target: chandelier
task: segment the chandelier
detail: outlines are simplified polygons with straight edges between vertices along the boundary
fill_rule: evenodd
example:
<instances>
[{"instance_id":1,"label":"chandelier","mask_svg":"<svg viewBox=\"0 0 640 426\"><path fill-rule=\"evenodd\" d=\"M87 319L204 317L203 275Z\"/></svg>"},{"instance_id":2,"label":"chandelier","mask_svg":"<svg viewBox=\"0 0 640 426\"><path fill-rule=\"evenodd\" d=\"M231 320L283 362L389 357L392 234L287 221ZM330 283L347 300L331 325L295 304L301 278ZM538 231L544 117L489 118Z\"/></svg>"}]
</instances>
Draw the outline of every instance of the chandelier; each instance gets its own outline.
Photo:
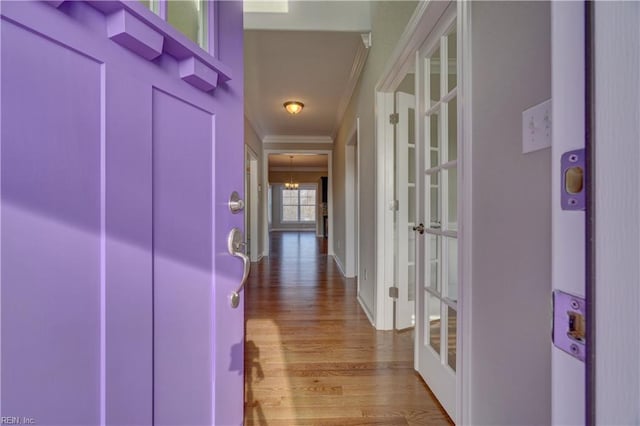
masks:
<instances>
[{"instance_id":1,"label":"chandelier","mask_svg":"<svg viewBox=\"0 0 640 426\"><path fill-rule=\"evenodd\" d=\"M285 183L285 189L299 189L299 185L296 181L294 184L293 177L293 155L291 155L290 158L290 181Z\"/></svg>"}]
</instances>

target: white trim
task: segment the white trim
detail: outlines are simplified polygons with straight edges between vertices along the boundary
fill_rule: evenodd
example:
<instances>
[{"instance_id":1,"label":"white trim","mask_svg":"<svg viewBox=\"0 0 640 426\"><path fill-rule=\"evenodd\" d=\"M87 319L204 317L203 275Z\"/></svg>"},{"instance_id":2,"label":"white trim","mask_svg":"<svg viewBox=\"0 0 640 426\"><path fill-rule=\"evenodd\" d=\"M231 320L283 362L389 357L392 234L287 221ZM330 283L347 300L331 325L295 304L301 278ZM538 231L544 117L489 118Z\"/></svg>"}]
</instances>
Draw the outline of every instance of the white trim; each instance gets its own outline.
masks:
<instances>
[{"instance_id":1,"label":"white trim","mask_svg":"<svg viewBox=\"0 0 640 426\"><path fill-rule=\"evenodd\" d=\"M337 266L343 277L348 278L345 272L345 268L344 267L341 263L339 257L335 255L330 256L333 258Z\"/></svg>"},{"instance_id":2,"label":"white trim","mask_svg":"<svg viewBox=\"0 0 640 426\"><path fill-rule=\"evenodd\" d=\"M359 303L361 308L367 317L372 326L376 327L376 324L374 320L373 321L373 316L367 308L366 304L365 304L360 295L357 296L357 300Z\"/></svg>"},{"instance_id":3,"label":"white trim","mask_svg":"<svg viewBox=\"0 0 640 426\"><path fill-rule=\"evenodd\" d=\"M292 150L276 149L271 149L265 148L263 152L263 175L262 184L264 188L269 188L269 168L268 163L270 154L296 153L305 154L325 154L328 158L328 182L329 182L327 194L328 200L328 222L329 229L327 255L334 255L333 242L334 241L333 232L334 228L333 223L334 214L333 213L333 195L332 186L333 178L332 173L333 155L333 151L329 149L325 150L319 149L296 149ZM268 205L265 201L264 214L263 218L266 224L264 230L264 256L268 256L270 251L269 230L267 221Z\"/></svg>"},{"instance_id":4,"label":"white trim","mask_svg":"<svg viewBox=\"0 0 640 426\"><path fill-rule=\"evenodd\" d=\"M459 170L459 177L462 190L458 195L459 233L459 249L460 253L458 310L460 321L457 339L457 345L461 354L457 361L457 401L456 408L458 424L469 424L471 420L471 404L472 326L472 306L473 272L472 251L473 196L471 183L473 174L472 157L472 64L472 1L458 2L457 19L457 32L458 36L457 47L461 59L458 63L458 84L460 96L458 98L458 131L459 137L462 142L462 155Z\"/></svg>"},{"instance_id":5,"label":"white trim","mask_svg":"<svg viewBox=\"0 0 640 426\"><path fill-rule=\"evenodd\" d=\"M278 135L267 135L262 138L262 143L265 144L333 144L333 139L329 136L300 136ZM283 151L283 153L288 153L288 151Z\"/></svg>"},{"instance_id":6,"label":"white trim","mask_svg":"<svg viewBox=\"0 0 640 426\"><path fill-rule=\"evenodd\" d=\"M352 278L358 275L358 267L356 262L359 245L356 237L359 233L356 227L359 222L358 212L359 188L356 188L356 184L359 184L358 176L355 176L355 172L359 172L357 161L359 132L359 118L356 117L354 125L349 133L345 147L345 156L344 169L345 183L344 185L345 191L345 265L346 277Z\"/></svg>"},{"instance_id":7,"label":"white trim","mask_svg":"<svg viewBox=\"0 0 640 426\"><path fill-rule=\"evenodd\" d=\"M247 225L248 225L251 237L249 252L251 261L256 262L258 258L259 246L259 216L258 212L259 204L259 195L258 186L259 176L258 169L258 156L250 146L245 144L245 152L250 158L248 162L245 161L249 167L249 194L243 195L250 206L250 212L249 217L245 219ZM246 235L246 228L245 230L245 237Z\"/></svg>"}]
</instances>

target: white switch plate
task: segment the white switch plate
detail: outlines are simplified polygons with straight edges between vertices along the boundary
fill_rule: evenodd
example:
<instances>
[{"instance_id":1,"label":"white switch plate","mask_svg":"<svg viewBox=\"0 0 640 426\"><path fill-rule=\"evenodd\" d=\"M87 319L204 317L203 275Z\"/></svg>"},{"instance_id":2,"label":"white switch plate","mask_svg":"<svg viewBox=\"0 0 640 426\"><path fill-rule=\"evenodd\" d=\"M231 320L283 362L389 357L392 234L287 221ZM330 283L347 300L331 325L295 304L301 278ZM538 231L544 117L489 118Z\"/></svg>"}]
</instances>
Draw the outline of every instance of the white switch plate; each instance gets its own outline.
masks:
<instances>
[{"instance_id":1,"label":"white switch plate","mask_svg":"<svg viewBox=\"0 0 640 426\"><path fill-rule=\"evenodd\" d=\"M551 99L525 110L522 114L522 134L523 154L551 147L551 138L552 114L551 107L552 109Z\"/></svg>"}]
</instances>

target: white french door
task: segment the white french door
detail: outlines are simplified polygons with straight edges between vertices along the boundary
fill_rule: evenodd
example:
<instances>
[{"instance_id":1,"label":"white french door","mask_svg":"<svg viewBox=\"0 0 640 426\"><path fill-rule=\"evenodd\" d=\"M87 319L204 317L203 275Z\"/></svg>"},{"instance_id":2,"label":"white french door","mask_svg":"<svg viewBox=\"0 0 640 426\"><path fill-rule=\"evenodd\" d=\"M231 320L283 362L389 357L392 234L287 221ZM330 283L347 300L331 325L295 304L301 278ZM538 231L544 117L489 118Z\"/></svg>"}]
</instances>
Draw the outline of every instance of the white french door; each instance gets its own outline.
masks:
<instances>
[{"instance_id":1,"label":"white french door","mask_svg":"<svg viewBox=\"0 0 640 426\"><path fill-rule=\"evenodd\" d=\"M458 243L458 196L459 192L458 171L459 158L458 117L458 78L456 7L455 3L448 8L418 53L416 71L418 82L418 162L419 172L417 181L418 207L418 217L424 221L418 229L418 250L417 320L416 337L416 368L452 419L456 420L456 373L459 356L457 349L458 325L459 250Z\"/></svg>"},{"instance_id":2,"label":"white french door","mask_svg":"<svg viewBox=\"0 0 640 426\"><path fill-rule=\"evenodd\" d=\"M395 198L398 204L395 215L395 278L398 291L395 308L395 329L409 329L415 325L415 281L416 277L415 256L415 235L412 228L416 226L416 204L415 129L415 96L404 92L396 92L395 97L397 120L395 128Z\"/></svg>"}]
</instances>

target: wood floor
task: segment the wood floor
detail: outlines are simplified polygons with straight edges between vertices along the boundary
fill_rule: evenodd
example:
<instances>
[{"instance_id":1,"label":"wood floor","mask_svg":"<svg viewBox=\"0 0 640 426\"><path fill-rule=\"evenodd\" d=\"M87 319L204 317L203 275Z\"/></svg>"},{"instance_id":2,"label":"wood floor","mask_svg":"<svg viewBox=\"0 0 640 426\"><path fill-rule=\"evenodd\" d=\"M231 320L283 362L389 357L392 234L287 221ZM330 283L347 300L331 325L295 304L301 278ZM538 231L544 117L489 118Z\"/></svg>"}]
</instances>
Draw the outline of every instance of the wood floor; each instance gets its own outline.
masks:
<instances>
[{"instance_id":1,"label":"wood floor","mask_svg":"<svg viewBox=\"0 0 640 426\"><path fill-rule=\"evenodd\" d=\"M356 300L356 281L343 278L332 258L326 256L326 240L316 237L314 233L274 232L271 238L271 255L253 266L246 291L245 408L245 425L448 425L452 424L422 380L413 369L413 337L411 332L379 332L373 328Z\"/></svg>"}]
</instances>

